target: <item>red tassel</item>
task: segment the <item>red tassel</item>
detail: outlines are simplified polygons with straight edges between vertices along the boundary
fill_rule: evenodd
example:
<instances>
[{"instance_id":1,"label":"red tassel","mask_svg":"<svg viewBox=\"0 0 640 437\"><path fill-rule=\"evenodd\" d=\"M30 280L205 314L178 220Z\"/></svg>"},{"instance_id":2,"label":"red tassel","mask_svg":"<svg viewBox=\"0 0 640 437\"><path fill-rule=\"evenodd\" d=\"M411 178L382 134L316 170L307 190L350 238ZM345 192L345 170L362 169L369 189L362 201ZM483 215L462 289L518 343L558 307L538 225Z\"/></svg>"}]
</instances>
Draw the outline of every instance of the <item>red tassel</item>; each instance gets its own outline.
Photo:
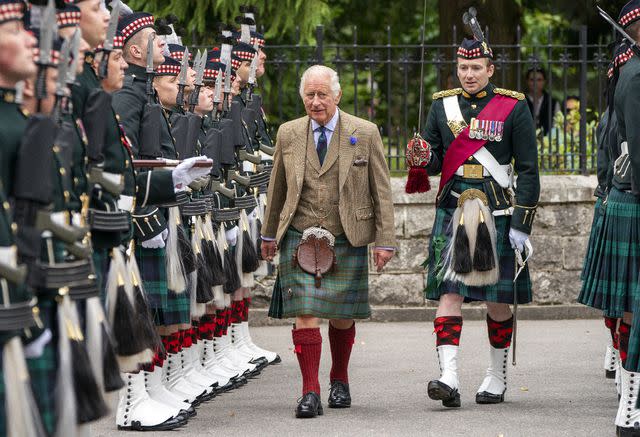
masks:
<instances>
[{"instance_id":1,"label":"red tassel","mask_svg":"<svg viewBox=\"0 0 640 437\"><path fill-rule=\"evenodd\" d=\"M302 346L300 344L296 344L298 345L295 345L293 352L297 354L301 354L302 352Z\"/></svg>"},{"instance_id":2,"label":"red tassel","mask_svg":"<svg viewBox=\"0 0 640 437\"><path fill-rule=\"evenodd\" d=\"M409 173L405 189L406 194L420 193L424 193L429 191L431 187L428 175L426 169L423 167L410 167Z\"/></svg>"}]
</instances>

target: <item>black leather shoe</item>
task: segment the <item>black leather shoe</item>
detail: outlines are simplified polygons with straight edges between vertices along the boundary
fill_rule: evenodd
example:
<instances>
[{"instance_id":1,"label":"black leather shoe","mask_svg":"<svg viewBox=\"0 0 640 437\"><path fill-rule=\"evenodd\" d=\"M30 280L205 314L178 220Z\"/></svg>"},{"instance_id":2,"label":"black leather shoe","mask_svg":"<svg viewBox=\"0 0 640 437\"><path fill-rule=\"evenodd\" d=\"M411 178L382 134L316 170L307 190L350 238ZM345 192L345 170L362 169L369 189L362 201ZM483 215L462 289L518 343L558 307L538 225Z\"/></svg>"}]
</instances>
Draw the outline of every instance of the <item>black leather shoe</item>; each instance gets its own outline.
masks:
<instances>
[{"instance_id":1,"label":"black leather shoe","mask_svg":"<svg viewBox=\"0 0 640 437\"><path fill-rule=\"evenodd\" d=\"M640 427L616 427L617 436L622 437L640 437Z\"/></svg>"},{"instance_id":2,"label":"black leather shoe","mask_svg":"<svg viewBox=\"0 0 640 437\"><path fill-rule=\"evenodd\" d=\"M351 405L351 398L350 394L349 385L339 381L332 382L329 394L328 403L329 408L349 408Z\"/></svg>"},{"instance_id":3,"label":"black leather shoe","mask_svg":"<svg viewBox=\"0 0 640 437\"><path fill-rule=\"evenodd\" d=\"M146 431L166 431L175 429L185 425L187 423L187 419L182 416L178 415L177 417L169 419L163 423L153 426L144 426L138 421L133 421L130 426L124 426L118 425L118 429L121 430Z\"/></svg>"},{"instance_id":4,"label":"black leather shoe","mask_svg":"<svg viewBox=\"0 0 640 437\"><path fill-rule=\"evenodd\" d=\"M476 393L476 403L481 404L496 404L504 402L504 393L500 394L495 394L485 391Z\"/></svg>"},{"instance_id":5,"label":"black leather shoe","mask_svg":"<svg viewBox=\"0 0 640 437\"><path fill-rule=\"evenodd\" d=\"M323 409L320 398L317 393L313 392L307 392L299 401L295 413L297 418L312 418L323 415Z\"/></svg>"},{"instance_id":6,"label":"black leather shoe","mask_svg":"<svg viewBox=\"0 0 640 437\"><path fill-rule=\"evenodd\" d=\"M444 407L452 408L456 408L461 406L460 395L457 389L452 388L438 380L431 380L428 385L428 395L431 399L436 400L441 400Z\"/></svg>"}]
</instances>

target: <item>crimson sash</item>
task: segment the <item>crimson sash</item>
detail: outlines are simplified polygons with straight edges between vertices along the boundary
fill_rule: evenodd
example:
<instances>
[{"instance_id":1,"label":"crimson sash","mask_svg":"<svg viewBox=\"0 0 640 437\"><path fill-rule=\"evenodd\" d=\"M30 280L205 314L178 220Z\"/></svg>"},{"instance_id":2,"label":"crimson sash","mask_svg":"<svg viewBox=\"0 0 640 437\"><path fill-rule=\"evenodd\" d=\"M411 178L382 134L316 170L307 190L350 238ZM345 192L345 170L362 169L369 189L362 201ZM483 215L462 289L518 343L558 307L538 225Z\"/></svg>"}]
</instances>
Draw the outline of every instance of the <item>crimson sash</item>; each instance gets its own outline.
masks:
<instances>
[{"instance_id":1,"label":"crimson sash","mask_svg":"<svg viewBox=\"0 0 640 437\"><path fill-rule=\"evenodd\" d=\"M450 145L445 154L442 167L438 196L446 184L453 176L459 167L471 156L484 146L489 141L482 139L473 139L469 137L469 132L470 128L468 125L454 140ZM488 120L505 122L519 100L498 94L494 96L476 118L480 120Z\"/></svg>"}]
</instances>

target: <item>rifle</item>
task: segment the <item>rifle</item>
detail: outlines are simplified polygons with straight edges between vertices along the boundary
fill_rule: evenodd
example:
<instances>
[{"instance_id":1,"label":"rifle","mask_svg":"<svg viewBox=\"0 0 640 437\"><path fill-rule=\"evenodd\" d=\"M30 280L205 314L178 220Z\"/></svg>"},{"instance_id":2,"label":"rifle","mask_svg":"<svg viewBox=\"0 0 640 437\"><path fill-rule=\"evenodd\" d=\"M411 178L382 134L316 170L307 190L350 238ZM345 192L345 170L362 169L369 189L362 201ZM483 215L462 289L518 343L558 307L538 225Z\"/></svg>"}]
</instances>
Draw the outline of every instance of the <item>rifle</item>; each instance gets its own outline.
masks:
<instances>
[{"instance_id":1,"label":"rifle","mask_svg":"<svg viewBox=\"0 0 640 437\"><path fill-rule=\"evenodd\" d=\"M39 58L38 65L38 70L35 89L38 102L38 113L41 109L41 101L47 97L46 80L46 72L47 68L51 62L51 53L53 45L53 40L57 33L57 23L55 11L55 5L53 0L49 0L43 12L40 24Z\"/></svg>"},{"instance_id":2,"label":"rifle","mask_svg":"<svg viewBox=\"0 0 640 437\"><path fill-rule=\"evenodd\" d=\"M98 68L98 78L103 79L108 75L108 63L110 55L113 49L113 44L116 33L120 13L121 3L120 1L114 0L111 4L112 8L106 36L103 46L103 55Z\"/></svg>"},{"instance_id":3,"label":"rifle","mask_svg":"<svg viewBox=\"0 0 640 437\"><path fill-rule=\"evenodd\" d=\"M178 93L176 99L176 107L182 108L184 104L184 90L187 84L187 76L189 65L189 51L186 46L182 58L180 71L178 77Z\"/></svg>"},{"instance_id":4,"label":"rifle","mask_svg":"<svg viewBox=\"0 0 640 437\"><path fill-rule=\"evenodd\" d=\"M618 33L631 44L631 48L636 56L640 56L640 48L637 43L635 39L630 36L624 29L603 10L600 6L596 6L601 17L610 24L611 24Z\"/></svg>"},{"instance_id":5,"label":"rifle","mask_svg":"<svg viewBox=\"0 0 640 437\"><path fill-rule=\"evenodd\" d=\"M133 160L133 164L134 168L154 168L171 167L175 167L184 162L180 160L162 159L150 160L140 159L138 160ZM202 159L204 160L199 160L194 163L194 167L199 168L205 168L212 167L213 163L212 159Z\"/></svg>"},{"instance_id":6,"label":"rifle","mask_svg":"<svg viewBox=\"0 0 640 437\"><path fill-rule=\"evenodd\" d=\"M147 81L146 84L146 92L149 105L155 103L155 93L153 85L153 80L155 75L154 71L153 58L153 50L154 42L156 35L155 33L150 33L148 37L147 43L146 64Z\"/></svg>"},{"instance_id":7,"label":"rifle","mask_svg":"<svg viewBox=\"0 0 640 437\"><path fill-rule=\"evenodd\" d=\"M196 76L194 85L194 89L189 98L189 112L193 113L198 103L200 91L203 85L204 75L207 59L207 55L206 51L198 51L194 63L194 68L196 72Z\"/></svg>"}]
</instances>

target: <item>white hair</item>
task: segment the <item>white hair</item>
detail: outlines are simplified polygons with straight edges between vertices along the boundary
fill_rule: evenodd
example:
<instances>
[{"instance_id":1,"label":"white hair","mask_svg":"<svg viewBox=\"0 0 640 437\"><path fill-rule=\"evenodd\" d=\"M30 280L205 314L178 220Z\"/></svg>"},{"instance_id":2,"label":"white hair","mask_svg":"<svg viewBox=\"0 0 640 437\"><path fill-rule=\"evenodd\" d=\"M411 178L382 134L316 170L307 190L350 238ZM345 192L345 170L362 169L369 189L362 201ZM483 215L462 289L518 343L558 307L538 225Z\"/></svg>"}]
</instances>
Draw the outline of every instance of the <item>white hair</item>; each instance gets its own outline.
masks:
<instances>
[{"instance_id":1,"label":"white hair","mask_svg":"<svg viewBox=\"0 0 640 437\"><path fill-rule=\"evenodd\" d=\"M334 98L338 96L341 90L338 74L337 72L329 67L322 65L314 65L305 70L301 78L299 93L302 98L304 98L304 89L306 81L309 76L318 75L324 75L329 78L330 83L329 84L331 90Z\"/></svg>"}]
</instances>

